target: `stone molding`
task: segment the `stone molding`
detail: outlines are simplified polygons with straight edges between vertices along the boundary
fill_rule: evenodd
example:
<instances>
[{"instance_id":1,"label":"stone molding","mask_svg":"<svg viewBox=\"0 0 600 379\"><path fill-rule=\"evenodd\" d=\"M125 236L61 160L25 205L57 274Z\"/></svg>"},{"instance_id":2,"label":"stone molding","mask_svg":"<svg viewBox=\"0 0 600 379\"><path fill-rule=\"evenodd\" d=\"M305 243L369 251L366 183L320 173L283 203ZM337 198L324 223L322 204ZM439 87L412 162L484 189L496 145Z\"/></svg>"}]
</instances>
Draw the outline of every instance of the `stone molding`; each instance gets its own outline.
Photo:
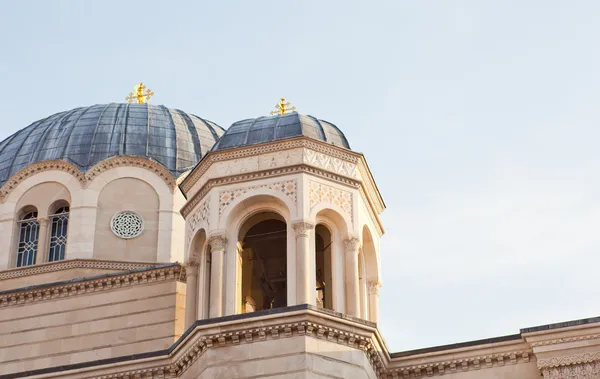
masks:
<instances>
[{"instance_id":1,"label":"stone molding","mask_svg":"<svg viewBox=\"0 0 600 379\"><path fill-rule=\"evenodd\" d=\"M3 271L0 272L0 280L4 280L21 277L59 271L76 268L86 268L112 270L116 270L129 271L158 265L157 263L141 262L106 261L80 259L75 259L71 260L66 260L23 267L15 268Z\"/></svg>"},{"instance_id":2,"label":"stone molding","mask_svg":"<svg viewBox=\"0 0 600 379\"><path fill-rule=\"evenodd\" d=\"M183 181L180 187L186 194L213 163L227 160L236 159L297 148L308 148L318 153L323 153L338 159L354 164L358 164L362 155L343 148L332 145L306 137L297 137L282 141L275 141L248 147L233 149L229 151L224 151L210 152L192 171Z\"/></svg>"},{"instance_id":3,"label":"stone molding","mask_svg":"<svg viewBox=\"0 0 600 379\"><path fill-rule=\"evenodd\" d=\"M214 235L210 237L209 236L208 243L211 247L211 251L220 251L224 252L227 240L225 236L221 235Z\"/></svg>"},{"instance_id":4,"label":"stone molding","mask_svg":"<svg viewBox=\"0 0 600 379\"><path fill-rule=\"evenodd\" d=\"M296 239L302 237L309 237L311 232L314 230L315 226L311 223L304 221L295 222L292 226L295 231L295 233Z\"/></svg>"},{"instance_id":5,"label":"stone molding","mask_svg":"<svg viewBox=\"0 0 600 379\"><path fill-rule=\"evenodd\" d=\"M199 191L190 198L182 208L180 212L185 218L205 196L213 187L218 186L255 180L292 174L303 173L308 173L320 177L334 181L353 188L360 188L360 182L356 180L333 174L324 170L319 169L305 165L296 165L276 169L247 173L226 177L217 178L208 180L200 189Z\"/></svg>"},{"instance_id":6,"label":"stone molding","mask_svg":"<svg viewBox=\"0 0 600 379\"><path fill-rule=\"evenodd\" d=\"M435 376L488 368L513 364L526 363L530 362L530 358L533 354L531 350L523 350L504 352L496 354L492 354L455 359L414 365L408 365L404 367L395 368L387 370L382 378L391 379L397 379L420 378L426 376Z\"/></svg>"},{"instance_id":7,"label":"stone molding","mask_svg":"<svg viewBox=\"0 0 600 379\"><path fill-rule=\"evenodd\" d=\"M4 203L11 192L22 182L26 179L38 173L49 171L62 171L70 174L78 180L82 188L87 188L92 181L100 174L113 168L122 167L136 167L145 169L159 176L167 185L172 193L176 187L176 181L172 174L163 166L146 158L127 156L116 156L100 161L84 173L76 166L66 161L54 160L38 162L23 168L9 178L0 189L0 203Z\"/></svg>"},{"instance_id":8,"label":"stone molding","mask_svg":"<svg viewBox=\"0 0 600 379\"><path fill-rule=\"evenodd\" d=\"M108 276L85 279L75 282L59 282L54 285L50 284L38 288L28 289L28 287L5 291L4 293L0 293L0 308L17 305L36 303L42 301L74 296L95 292L110 290L116 288L126 287L158 281L173 280L184 281L185 275L181 265L175 264L166 266L134 272L130 272Z\"/></svg>"},{"instance_id":9,"label":"stone molding","mask_svg":"<svg viewBox=\"0 0 600 379\"><path fill-rule=\"evenodd\" d=\"M592 335L587 335L572 337L565 337L557 339L550 340L537 342L532 342L531 345L533 347L537 347L557 344L589 340L593 340L600 339L600 334L590 334Z\"/></svg>"}]
</instances>

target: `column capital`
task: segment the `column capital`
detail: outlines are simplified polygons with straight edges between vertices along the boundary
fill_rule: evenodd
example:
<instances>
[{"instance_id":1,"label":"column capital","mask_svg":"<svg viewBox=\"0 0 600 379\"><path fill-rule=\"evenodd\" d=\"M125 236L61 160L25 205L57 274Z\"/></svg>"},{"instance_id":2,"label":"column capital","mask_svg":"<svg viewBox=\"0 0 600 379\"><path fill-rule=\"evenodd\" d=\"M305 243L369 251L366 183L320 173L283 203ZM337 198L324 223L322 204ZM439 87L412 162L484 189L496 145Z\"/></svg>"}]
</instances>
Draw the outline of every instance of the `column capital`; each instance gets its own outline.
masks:
<instances>
[{"instance_id":1,"label":"column capital","mask_svg":"<svg viewBox=\"0 0 600 379\"><path fill-rule=\"evenodd\" d=\"M343 241L345 250L347 252L354 252L355 250L357 253L360 246L360 241L357 237L351 236L350 236Z\"/></svg>"},{"instance_id":2,"label":"column capital","mask_svg":"<svg viewBox=\"0 0 600 379\"><path fill-rule=\"evenodd\" d=\"M194 257L189 257L185 262L186 269L189 267L196 268L200 265L200 261L198 259Z\"/></svg>"},{"instance_id":3,"label":"column capital","mask_svg":"<svg viewBox=\"0 0 600 379\"><path fill-rule=\"evenodd\" d=\"M311 231L315 229L313 224L303 220L301 221L295 222L292 226L295 231L296 235L296 238L302 237L306 236L307 238L309 236Z\"/></svg>"},{"instance_id":4,"label":"column capital","mask_svg":"<svg viewBox=\"0 0 600 379\"><path fill-rule=\"evenodd\" d=\"M208 243L210 246L212 251L224 251L227 240L224 235L214 235L210 237L209 236Z\"/></svg>"},{"instance_id":5,"label":"column capital","mask_svg":"<svg viewBox=\"0 0 600 379\"><path fill-rule=\"evenodd\" d=\"M378 294L379 292L379 287L380 289L382 285L381 282L377 281L369 281L368 284L368 290L370 294Z\"/></svg>"},{"instance_id":6,"label":"column capital","mask_svg":"<svg viewBox=\"0 0 600 379\"><path fill-rule=\"evenodd\" d=\"M45 217L47 218L38 218L37 220L39 225L42 226L47 226L49 222L49 218Z\"/></svg>"}]
</instances>

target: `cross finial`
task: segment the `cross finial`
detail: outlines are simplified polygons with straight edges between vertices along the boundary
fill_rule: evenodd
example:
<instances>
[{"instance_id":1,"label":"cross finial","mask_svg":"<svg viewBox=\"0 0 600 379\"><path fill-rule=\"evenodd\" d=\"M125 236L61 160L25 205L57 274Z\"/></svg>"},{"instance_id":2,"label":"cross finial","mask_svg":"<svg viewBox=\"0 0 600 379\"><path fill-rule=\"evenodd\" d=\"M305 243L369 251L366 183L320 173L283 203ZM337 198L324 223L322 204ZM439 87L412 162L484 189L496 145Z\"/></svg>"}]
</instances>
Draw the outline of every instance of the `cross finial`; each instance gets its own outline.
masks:
<instances>
[{"instance_id":1,"label":"cross finial","mask_svg":"<svg viewBox=\"0 0 600 379\"><path fill-rule=\"evenodd\" d=\"M135 92L131 92L126 98L129 103L133 103L135 100L139 104L143 104L147 102L153 95L154 97L154 92L146 87L141 81L139 84L135 86ZM146 93L143 92L147 89Z\"/></svg>"},{"instance_id":2,"label":"cross finial","mask_svg":"<svg viewBox=\"0 0 600 379\"><path fill-rule=\"evenodd\" d=\"M269 113L272 115L277 115L275 114L283 115L291 111L295 111L296 107L294 106L290 107L290 101L286 102L284 98L281 98L279 102L275 107L276 110Z\"/></svg>"}]
</instances>

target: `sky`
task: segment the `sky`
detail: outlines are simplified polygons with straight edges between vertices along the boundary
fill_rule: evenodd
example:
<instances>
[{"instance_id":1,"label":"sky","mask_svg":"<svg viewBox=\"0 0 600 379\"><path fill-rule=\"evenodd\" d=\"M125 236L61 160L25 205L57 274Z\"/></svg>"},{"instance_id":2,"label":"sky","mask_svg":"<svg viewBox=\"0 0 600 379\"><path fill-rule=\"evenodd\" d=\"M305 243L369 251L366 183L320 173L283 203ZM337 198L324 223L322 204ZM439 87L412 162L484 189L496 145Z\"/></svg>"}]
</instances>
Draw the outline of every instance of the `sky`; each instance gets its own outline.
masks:
<instances>
[{"instance_id":1,"label":"sky","mask_svg":"<svg viewBox=\"0 0 600 379\"><path fill-rule=\"evenodd\" d=\"M416 1L215 1L211 2L121 1L0 1L0 140L48 115L80 106L122 101L140 80L157 94L151 102L185 110L227 127L237 120L266 115L283 95L302 112L335 123L346 135L353 150L364 153L388 208L381 216L386 232L381 241L382 279L379 326L391 352L518 333L521 328L600 315L600 148L600 52L600 2L594 0Z\"/></svg>"}]
</instances>

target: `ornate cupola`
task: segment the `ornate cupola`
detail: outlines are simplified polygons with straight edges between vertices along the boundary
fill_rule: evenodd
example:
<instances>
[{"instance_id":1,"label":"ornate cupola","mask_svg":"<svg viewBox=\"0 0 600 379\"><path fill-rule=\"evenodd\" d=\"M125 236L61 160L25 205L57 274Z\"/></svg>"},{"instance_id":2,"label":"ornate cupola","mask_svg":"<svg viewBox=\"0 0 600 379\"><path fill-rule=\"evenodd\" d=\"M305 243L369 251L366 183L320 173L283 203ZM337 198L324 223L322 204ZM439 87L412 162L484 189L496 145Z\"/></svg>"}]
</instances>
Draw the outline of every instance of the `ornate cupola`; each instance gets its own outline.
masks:
<instances>
[{"instance_id":1,"label":"ornate cupola","mask_svg":"<svg viewBox=\"0 0 600 379\"><path fill-rule=\"evenodd\" d=\"M188 201L181 211L186 223L186 266L188 284L198 296L187 296L186 319L188 324L194 320L251 312L300 304L308 304L376 322L378 317L378 289L380 285L379 240L384 231L378 216L385 207L363 155L352 150L344 134L333 124L314 117L291 112L282 98L275 115L244 120L233 123L211 150L179 185Z\"/></svg>"}]
</instances>

